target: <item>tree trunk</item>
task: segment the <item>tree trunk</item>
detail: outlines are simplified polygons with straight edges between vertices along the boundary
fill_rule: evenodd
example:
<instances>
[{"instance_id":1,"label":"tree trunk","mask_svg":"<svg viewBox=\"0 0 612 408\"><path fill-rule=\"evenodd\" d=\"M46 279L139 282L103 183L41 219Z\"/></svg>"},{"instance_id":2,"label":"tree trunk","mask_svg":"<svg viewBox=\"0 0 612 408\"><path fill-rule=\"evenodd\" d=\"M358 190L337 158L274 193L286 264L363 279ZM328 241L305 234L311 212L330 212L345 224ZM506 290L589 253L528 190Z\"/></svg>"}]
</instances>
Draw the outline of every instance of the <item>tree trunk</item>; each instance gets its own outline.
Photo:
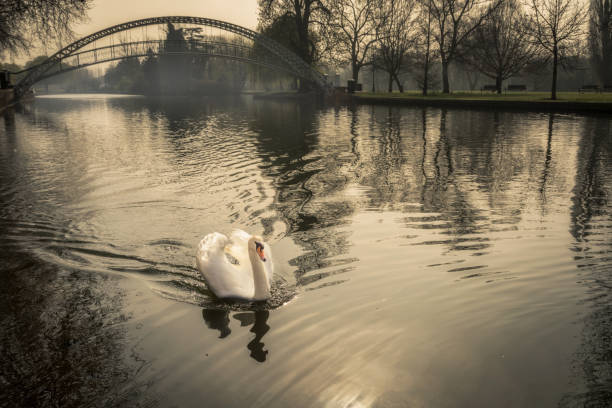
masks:
<instances>
[{"instance_id":1,"label":"tree trunk","mask_svg":"<svg viewBox=\"0 0 612 408\"><path fill-rule=\"evenodd\" d=\"M360 68L357 63L353 62L352 65L352 77L356 84L358 83L359 69Z\"/></svg>"},{"instance_id":2,"label":"tree trunk","mask_svg":"<svg viewBox=\"0 0 612 408\"><path fill-rule=\"evenodd\" d=\"M428 81L429 61L429 50L428 50L426 55L424 67L424 72L423 87L422 92L423 96L427 96L428 90Z\"/></svg>"},{"instance_id":3,"label":"tree trunk","mask_svg":"<svg viewBox=\"0 0 612 408\"><path fill-rule=\"evenodd\" d=\"M557 84L557 79L558 57L558 49L556 44L553 48L553 69L552 78L551 97L552 101L557 99L557 90L556 92Z\"/></svg>"},{"instance_id":4,"label":"tree trunk","mask_svg":"<svg viewBox=\"0 0 612 408\"><path fill-rule=\"evenodd\" d=\"M398 89L400 93L403 93L403 85L399 79L397 75L394 75L394 78L397 85Z\"/></svg>"},{"instance_id":5,"label":"tree trunk","mask_svg":"<svg viewBox=\"0 0 612 408\"><path fill-rule=\"evenodd\" d=\"M307 64L312 65L312 57L310 54L308 26L307 23L302 20L301 14L296 13L295 19L296 23L298 38L298 49L299 55Z\"/></svg>"},{"instance_id":6,"label":"tree trunk","mask_svg":"<svg viewBox=\"0 0 612 408\"><path fill-rule=\"evenodd\" d=\"M448 61L443 59L442 62L442 67L443 87L443 93L448 94L450 93L450 88L448 74L448 68L449 64Z\"/></svg>"},{"instance_id":7,"label":"tree trunk","mask_svg":"<svg viewBox=\"0 0 612 408\"><path fill-rule=\"evenodd\" d=\"M501 74L498 73L496 77L496 87L497 93L501 95L502 93L502 79Z\"/></svg>"},{"instance_id":8,"label":"tree trunk","mask_svg":"<svg viewBox=\"0 0 612 408\"><path fill-rule=\"evenodd\" d=\"M376 92L375 85L375 70L376 72L375 66L376 65L372 64L372 88L371 88L373 93Z\"/></svg>"},{"instance_id":9,"label":"tree trunk","mask_svg":"<svg viewBox=\"0 0 612 408\"><path fill-rule=\"evenodd\" d=\"M423 87L422 92L423 96L427 96L428 91L429 73L430 43L431 45L431 0L430 0L427 8L428 12L428 16L426 42L426 48L424 68Z\"/></svg>"},{"instance_id":10,"label":"tree trunk","mask_svg":"<svg viewBox=\"0 0 612 408\"><path fill-rule=\"evenodd\" d=\"M602 11L604 15L599 15L598 22L597 33L592 34L601 43L597 46L597 54L599 54L597 60L598 75L602 86L612 86L612 69L610 68L612 65L612 20L612 4L606 1L604 6L604 10L599 11L598 14Z\"/></svg>"},{"instance_id":11,"label":"tree trunk","mask_svg":"<svg viewBox=\"0 0 612 408\"><path fill-rule=\"evenodd\" d=\"M392 92L393 80L393 75L391 74L389 74L388 83L388 92L390 93Z\"/></svg>"},{"instance_id":12,"label":"tree trunk","mask_svg":"<svg viewBox=\"0 0 612 408\"><path fill-rule=\"evenodd\" d=\"M552 155L552 142L554 119L554 115L552 112L549 116L548 132L548 136L546 153L543 174L541 178L540 194L545 198L546 186L547 180L549 176L550 166Z\"/></svg>"},{"instance_id":13,"label":"tree trunk","mask_svg":"<svg viewBox=\"0 0 612 408\"><path fill-rule=\"evenodd\" d=\"M612 38L612 33L608 30L612 30L612 23L609 29L604 33L604 37L602 43L602 62L603 60L602 78L603 86L608 87L612 86L612 44L609 38Z\"/></svg>"}]
</instances>

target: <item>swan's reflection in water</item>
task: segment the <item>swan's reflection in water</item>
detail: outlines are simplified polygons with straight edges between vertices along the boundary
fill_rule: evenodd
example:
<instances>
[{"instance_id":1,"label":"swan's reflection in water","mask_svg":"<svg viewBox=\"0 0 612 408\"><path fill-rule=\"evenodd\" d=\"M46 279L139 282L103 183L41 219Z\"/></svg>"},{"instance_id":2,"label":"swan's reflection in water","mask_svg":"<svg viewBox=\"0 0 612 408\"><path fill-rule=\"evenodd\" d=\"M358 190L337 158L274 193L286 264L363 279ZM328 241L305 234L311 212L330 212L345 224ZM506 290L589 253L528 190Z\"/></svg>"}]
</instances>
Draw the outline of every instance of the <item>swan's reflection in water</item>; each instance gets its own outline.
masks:
<instances>
[{"instance_id":1,"label":"swan's reflection in water","mask_svg":"<svg viewBox=\"0 0 612 408\"><path fill-rule=\"evenodd\" d=\"M224 310L207 309L203 309L203 318L208 328L219 331L219 338L224 338L231 334L231 331L229 327L230 320L229 319L229 312Z\"/></svg>"},{"instance_id":2,"label":"swan's reflection in water","mask_svg":"<svg viewBox=\"0 0 612 408\"><path fill-rule=\"evenodd\" d=\"M265 310L256 311L242 312L234 314L233 318L239 321L242 328L251 325L250 332L254 333L255 337L247 344L247 348L250 352L250 357L259 362L265 362L269 351L264 349L265 344L261 340L270 329L270 327L267 323L269 316L269 311ZM207 327L213 330L219 330L219 338L225 338L231 334L230 324L229 311L225 310L211 309L203 309L202 315Z\"/></svg>"}]
</instances>

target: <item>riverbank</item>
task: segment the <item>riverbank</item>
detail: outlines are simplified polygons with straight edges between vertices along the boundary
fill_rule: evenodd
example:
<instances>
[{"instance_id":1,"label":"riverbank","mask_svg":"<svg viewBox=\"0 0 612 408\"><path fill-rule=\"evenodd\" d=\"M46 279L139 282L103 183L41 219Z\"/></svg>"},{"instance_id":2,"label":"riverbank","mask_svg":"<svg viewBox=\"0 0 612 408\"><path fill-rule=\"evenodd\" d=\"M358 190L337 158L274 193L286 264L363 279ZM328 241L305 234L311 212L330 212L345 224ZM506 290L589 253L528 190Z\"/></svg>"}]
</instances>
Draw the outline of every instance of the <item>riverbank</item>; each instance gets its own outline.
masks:
<instances>
[{"instance_id":1,"label":"riverbank","mask_svg":"<svg viewBox=\"0 0 612 408\"><path fill-rule=\"evenodd\" d=\"M523 92L510 92L499 95L477 92L460 92L449 94L432 94L425 97L415 92L393 93L370 93L366 92L354 94L352 99L353 103L369 104L407 105L449 107L461 107L485 109L506 109L569 112L581 112L612 113L612 93L593 93L559 92L557 100L550 100L550 93L538 92L527 93Z\"/></svg>"},{"instance_id":2,"label":"riverbank","mask_svg":"<svg viewBox=\"0 0 612 408\"><path fill-rule=\"evenodd\" d=\"M294 90L289 91L280 91L258 92L260 91L243 92L243 94L251 95L256 99L265 99L280 100L278 99L287 100L287 99L294 100L301 100L307 98L311 98L316 97L316 94L312 92L301 93Z\"/></svg>"}]
</instances>

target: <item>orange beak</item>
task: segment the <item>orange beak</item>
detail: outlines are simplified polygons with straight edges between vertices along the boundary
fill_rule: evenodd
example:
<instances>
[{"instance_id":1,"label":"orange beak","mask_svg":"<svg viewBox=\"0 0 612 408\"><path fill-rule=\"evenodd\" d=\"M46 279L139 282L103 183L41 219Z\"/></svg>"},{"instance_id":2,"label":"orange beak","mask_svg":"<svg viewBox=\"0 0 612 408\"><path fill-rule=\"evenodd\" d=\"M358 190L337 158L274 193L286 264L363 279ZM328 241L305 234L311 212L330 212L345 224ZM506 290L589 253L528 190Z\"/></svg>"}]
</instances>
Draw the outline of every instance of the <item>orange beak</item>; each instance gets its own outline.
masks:
<instances>
[{"instance_id":1,"label":"orange beak","mask_svg":"<svg viewBox=\"0 0 612 408\"><path fill-rule=\"evenodd\" d=\"M257 246L256 250L261 260L265 262L266 260L265 256L264 251L261 247Z\"/></svg>"}]
</instances>

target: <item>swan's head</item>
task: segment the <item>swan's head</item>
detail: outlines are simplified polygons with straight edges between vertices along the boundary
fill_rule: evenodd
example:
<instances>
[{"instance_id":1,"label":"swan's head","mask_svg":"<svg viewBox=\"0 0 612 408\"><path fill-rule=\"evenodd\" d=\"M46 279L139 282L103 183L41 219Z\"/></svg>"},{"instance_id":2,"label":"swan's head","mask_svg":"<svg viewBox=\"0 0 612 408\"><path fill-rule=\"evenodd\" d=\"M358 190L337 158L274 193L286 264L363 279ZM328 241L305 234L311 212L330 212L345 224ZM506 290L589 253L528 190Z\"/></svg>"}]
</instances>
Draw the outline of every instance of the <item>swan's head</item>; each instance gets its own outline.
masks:
<instances>
[{"instance_id":1,"label":"swan's head","mask_svg":"<svg viewBox=\"0 0 612 408\"><path fill-rule=\"evenodd\" d=\"M252 237L249 241L249 250L254 250L257 254L261 260L261 261L266 262L265 250L265 246L264 242L262 238L258 236L252 236Z\"/></svg>"}]
</instances>

